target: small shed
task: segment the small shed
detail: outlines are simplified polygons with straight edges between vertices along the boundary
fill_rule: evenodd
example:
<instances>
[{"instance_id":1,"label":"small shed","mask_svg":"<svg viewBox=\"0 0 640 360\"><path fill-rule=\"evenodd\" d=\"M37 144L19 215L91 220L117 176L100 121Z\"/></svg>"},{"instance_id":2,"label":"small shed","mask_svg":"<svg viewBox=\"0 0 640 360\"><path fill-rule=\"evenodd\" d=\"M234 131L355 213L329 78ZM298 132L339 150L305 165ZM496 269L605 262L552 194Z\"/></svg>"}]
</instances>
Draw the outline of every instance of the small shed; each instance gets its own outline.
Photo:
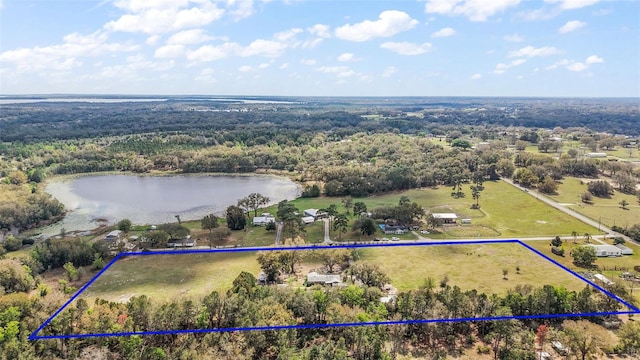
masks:
<instances>
[{"instance_id":1,"label":"small shed","mask_svg":"<svg viewBox=\"0 0 640 360\"><path fill-rule=\"evenodd\" d=\"M603 275L601 274L596 274L595 273L594 278L604 284L609 285L613 285L614 283Z\"/></svg>"},{"instance_id":2,"label":"small shed","mask_svg":"<svg viewBox=\"0 0 640 360\"><path fill-rule=\"evenodd\" d=\"M621 250L621 254L624 255L633 255L633 249L629 248L622 244L616 244L615 246Z\"/></svg>"},{"instance_id":3,"label":"small shed","mask_svg":"<svg viewBox=\"0 0 640 360\"><path fill-rule=\"evenodd\" d=\"M315 220L316 219L312 216L305 216L301 218L302 222L306 225L306 224L310 224L314 222Z\"/></svg>"},{"instance_id":4,"label":"small shed","mask_svg":"<svg viewBox=\"0 0 640 360\"><path fill-rule=\"evenodd\" d=\"M617 257L622 256L622 252L621 249L613 245L598 245L590 244L586 246L590 246L596 249L596 255L599 257Z\"/></svg>"},{"instance_id":5,"label":"small shed","mask_svg":"<svg viewBox=\"0 0 640 360\"><path fill-rule=\"evenodd\" d=\"M431 216L436 219L440 219L442 220L444 224L454 224L457 222L458 216L454 213L432 213Z\"/></svg>"},{"instance_id":6,"label":"small shed","mask_svg":"<svg viewBox=\"0 0 640 360\"><path fill-rule=\"evenodd\" d=\"M119 240L122 232L121 230L114 230L110 232L105 236L105 240L110 241L112 241Z\"/></svg>"},{"instance_id":7,"label":"small shed","mask_svg":"<svg viewBox=\"0 0 640 360\"><path fill-rule=\"evenodd\" d=\"M466 225L467 225L471 224L471 219L469 218L465 218L461 219L461 224Z\"/></svg>"},{"instance_id":8,"label":"small shed","mask_svg":"<svg viewBox=\"0 0 640 360\"><path fill-rule=\"evenodd\" d=\"M270 216L266 216L254 217L252 222L254 226L265 226L270 222L275 222L275 217L271 216L273 215L267 214Z\"/></svg>"}]
</instances>

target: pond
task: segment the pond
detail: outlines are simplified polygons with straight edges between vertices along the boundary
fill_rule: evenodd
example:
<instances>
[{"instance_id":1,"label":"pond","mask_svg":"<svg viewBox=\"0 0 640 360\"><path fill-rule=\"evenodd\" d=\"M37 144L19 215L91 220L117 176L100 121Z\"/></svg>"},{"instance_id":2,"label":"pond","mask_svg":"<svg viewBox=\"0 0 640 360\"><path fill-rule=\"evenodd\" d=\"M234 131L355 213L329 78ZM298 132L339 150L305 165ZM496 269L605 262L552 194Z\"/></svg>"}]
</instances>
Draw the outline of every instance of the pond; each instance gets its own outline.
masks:
<instances>
[{"instance_id":1,"label":"pond","mask_svg":"<svg viewBox=\"0 0 640 360\"><path fill-rule=\"evenodd\" d=\"M292 200L300 194L301 187L288 178L265 175L235 176L211 175L183 175L161 176L110 175L87 175L69 178L52 179L46 186L46 191L63 203L68 212L65 218L60 222L42 229L42 235L49 236L58 234L63 227L67 232L94 229L102 222L113 223L125 218L129 219L135 224L156 224L176 221L176 214L183 220L195 220L211 213L221 216L228 205L235 205L238 199L245 197L251 193L259 193L270 198L271 205L285 199Z\"/></svg>"}]
</instances>

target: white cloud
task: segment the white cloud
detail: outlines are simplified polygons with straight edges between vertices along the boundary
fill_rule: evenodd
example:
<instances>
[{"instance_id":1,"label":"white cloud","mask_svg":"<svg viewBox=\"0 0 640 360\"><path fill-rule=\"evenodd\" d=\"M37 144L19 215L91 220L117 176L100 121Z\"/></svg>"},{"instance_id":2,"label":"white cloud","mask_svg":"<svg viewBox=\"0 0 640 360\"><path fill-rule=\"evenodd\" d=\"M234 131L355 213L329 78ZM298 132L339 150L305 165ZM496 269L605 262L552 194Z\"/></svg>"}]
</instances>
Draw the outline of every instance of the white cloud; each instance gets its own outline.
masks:
<instances>
[{"instance_id":1,"label":"white cloud","mask_svg":"<svg viewBox=\"0 0 640 360\"><path fill-rule=\"evenodd\" d=\"M554 4L559 4L561 9L568 10L581 8L593 5L601 1L599 0L544 0L544 2Z\"/></svg>"},{"instance_id":2,"label":"white cloud","mask_svg":"<svg viewBox=\"0 0 640 360\"><path fill-rule=\"evenodd\" d=\"M336 76L344 78L345 77L349 77L355 75L356 73L348 67L346 66L324 66L322 67L316 68L316 72L317 71L325 73L329 73L336 74Z\"/></svg>"},{"instance_id":3,"label":"white cloud","mask_svg":"<svg viewBox=\"0 0 640 360\"><path fill-rule=\"evenodd\" d=\"M299 63L305 64L303 65L308 65L313 66L311 65L316 65L317 61L314 59L303 59L299 61L301 62Z\"/></svg>"},{"instance_id":4,"label":"white cloud","mask_svg":"<svg viewBox=\"0 0 640 360\"><path fill-rule=\"evenodd\" d=\"M417 25L418 21L412 18L405 12L394 10L387 10L379 14L379 19L374 21L368 20L351 25L349 24L336 28L335 33L336 37L344 40L361 42L380 37L390 37L398 33L409 30Z\"/></svg>"},{"instance_id":5,"label":"white cloud","mask_svg":"<svg viewBox=\"0 0 640 360\"><path fill-rule=\"evenodd\" d=\"M434 38L447 37L452 36L456 34L456 32L453 28L449 27L445 27L431 34L431 37Z\"/></svg>"},{"instance_id":6,"label":"white cloud","mask_svg":"<svg viewBox=\"0 0 640 360\"><path fill-rule=\"evenodd\" d=\"M218 60L223 59L232 55L240 49L240 45L233 43L225 43L220 45L215 46L209 45L205 45L193 51L189 51L187 54L187 59L193 61L206 62Z\"/></svg>"},{"instance_id":7,"label":"white cloud","mask_svg":"<svg viewBox=\"0 0 640 360\"><path fill-rule=\"evenodd\" d=\"M567 33L572 32L585 26L587 22L583 22L578 20L571 20L573 21L569 21L564 25L558 29L558 33L562 34L566 34Z\"/></svg>"},{"instance_id":8,"label":"white cloud","mask_svg":"<svg viewBox=\"0 0 640 360\"><path fill-rule=\"evenodd\" d=\"M289 63L284 63L280 65L279 68L280 69L285 69L289 67Z\"/></svg>"},{"instance_id":9,"label":"white cloud","mask_svg":"<svg viewBox=\"0 0 640 360\"><path fill-rule=\"evenodd\" d=\"M218 82L217 81L213 75L214 75L214 70L211 68L204 68L200 73L195 79L195 80L203 82L212 83Z\"/></svg>"},{"instance_id":10,"label":"white cloud","mask_svg":"<svg viewBox=\"0 0 640 360\"><path fill-rule=\"evenodd\" d=\"M538 48L534 48L533 46L529 46L513 51L509 52L508 57L526 57L545 56L557 54L560 52L554 47L547 46Z\"/></svg>"},{"instance_id":11,"label":"white cloud","mask_svg":"<svg viewBox=\"0 0 640 360\"><path fill-rule=\"evenodd\" d=\"M113 3L116 7L126 11L127 13L121 16L116 20L105 23L104 28L110 31L133 32L143 32L149 34L159 34L206 25L221 18L226 11L219 8L213 3L208 0L192 1L197 5L190 7L191 1L187 0L159 0L155 1L135 0L120 0Z\"/></svg>"},{"instance_id":12,"label":"white cloud","mask_svg":"<svg viewBox=\"0 0 640 360\"><path fill-rule=\"evenodd\" d=\"M24 72L47 69L66 71L81 66L82 62L77 58L101 56L105 54L120 52L130 52L138 49L137 45L114 43L107 42L108 38L108 34L100 30L88 35L84 35L77 33L72 33L63 37L63 43L49 46L29 48L21 48L10 50L0 53L0 62L14 63L18 72Z\"/></svg>"},{"instance_id":13,"label":"white cloud","mask_svg":"<svg viewBox=\"0 0 640 360\"><path fill-rule=\"evenodd\" d=\"M306 29L308 32L314 35L324 38L329 38L331 37L330 28L328 25L320 24L316 24Z\"/></svg>"},{"instance_id":14,"label":"white cloud","mask_svg":"<svg viewBox=\"0 0 640 360\"><path fill-rule=\"evenodd\" d=\"M354 54L352 53L344 53L340 55L339 55L337 59L339 61L344 62L348 61L353 60Z\"/></svg>"},{"instance_id":15,"label":"white cloud","mask_svg":"<svg viewBox=\"0 0 640 360\"><path fill-rule=\"evenodd\" d=\"M152 35L154 36L150 36L146 39L145 43L152 46L158 43L158 42L161 38L161 36L157 35Z\"/></svg>"},{"instance_id":16,"label":"white cloud","mask_svg":"<svg viewBox=\"0 0 640 360\"><path fill-rule=\"evenodd\" d=\"M432 45L429 43L418 44L406 42L386 42L380 45L381 48L386 49L401 55L406 55L410 56L423 54L431 50Z\"/></svg>"},{"instance_id":17,"label":"white cloud","mask_svg":"<svg viewBox=\"0 0 640 360\"><path fill-rule=\"evenodd\" d=\"M228 10L229 13L236 21L250 16L254 13L253 0L227 0Z\"/></svg>"},{"instance_id":18,"label":"white cloud","mask_svg":"<svg viewBox=\"0 0 640 360\"><path fill-rule=\"evenodd\" d=\"M393 66L390 66L386 68L385 69L383 72L382 77L390 77L396 73L398 72L398 70L397 68Z\"/></svg>"},{"instance_id":19,"label":"white cloud","mask_svg":"<svg viewBox=\"0 0 640 360\"><path fill-rule=\"evenodd\" d=\"M466 16L472 21L485 21L490 17L511 7L517 6L520 2L520 0L492 0L488 1L480 0L426 0L425 12L447 15L462 15Z\"/></svg>"},{"instance_id":20,"label":"white cloud","mask_svg":"<svg viewBox=\"0 0 640 360\"><path fill-rule=\"evenodd\" d=\"M512 34L510 35L506 35L502 38L506 41L509 42L523 42L524 40L524 38L518 34Z\"/></svg>"},{"instance_id":21,"label":"white cloud","mask_svg":"<svg viewBox=\"0 0 640 360\"><path fill-rule=\"evenodd\" d=\"M470 80L478 80L482 78L482 74L478 73L474 74L470 77Z\"/></svg>"},{"instance_id":22,"label":"white cloud","mask_svg":"<svg viewBox=\"0 0 640 360\"><path fill-rule=\"evenodd\" d=\"M212 37L207 35L202 29L190 29L173 34L167 41L167 44L180 44L185 45L196 44L208 41L212 39Z\"/></svg>"},{"instance_id":23,"label":"white cloud","mask_svg":"<svg viewBox=\"0 0 640 360\"><path fill-rule=\"evenodd\" d=\"M585 64L580 62L574 62L566 67L568 70L578 72L586 70L588 67L589 66Z\"/></svg>"},{"instance_id":24,"label":"white cloud","mask_svg":"<svg viewBox=\"0 0 640 360\"><path fill-rule=\"evenodd\" d=\"M185 53L185 49L184 45L176 44L172 45L168 45L157 48L154 55L156 58L174 58L181 57Z\"/></svg>"},{"instance_id":25,"label":"white cloud","mask_svg":"<svg viewBox=\"0 0 640 360\"><path fill-rule=\"evenodd\" d=\"M603 63L604 61L604 59L595 55L592 55L588 57L585 62L588 64Z\"/></svg>"},{"instance_id":26,"label":"white cloud","mask_svg":"<svg viewBox=\"0 0 640 360\"><path fill-rule=\"evenodd\" d=\"M277 33L274 36L274 40L282 42L292 41L295 40L296 35L303 32L303 29L299 28L295 28L288 30Z\"/></svg>"},{"instance_id":27,"label":"white cloud","mask_svg":"<svg viewBox=\"0 0 640 360\"><path fill-rule=\"evenodd\" d=\"M498 74L502 74L508 69L524 64L528 60L524 59L516 59L507 64L503 63L501 63L497 64L494 73Z\"/></svg>"},{"instance_id":28,"label":"white cloud","mask_svg":"<svg viewBox=\"0 0 640 360\"><path fill-rule=\"evenodd\" d=\"M243 72L248 72L255 71L256 69L250 66L246 65L244 66L240 66L242 67L238 68L238 71Z\"/></svg>"},{"instance_id":29,"label":"white cloud","mask_svg":"<svg viewBox=\"0 0 640 360\"><path fill-rule=\"evenodd\" d=\"M587 57L584 62L579 62L572 60L564 59L555 63L552 65L546 67L545 70L551 70L555 69L559 67L564 67L570 71L579 72L583 71L589 68L591 64L603 63L604 59L599 57L596 55L592 55Z\"/></svg>"},{"instance_id":30,"label":"white cloud","mask_svg":"<svg viewBox=\"0 0 640 360\"><path fill-rule=\"evenodd\" d=\"M311 39L303 41L301 47L304 49L312 49L314 48L321 43L324 39L322 38L314 38L316 39Z\"/></svg>"}]
</instances>

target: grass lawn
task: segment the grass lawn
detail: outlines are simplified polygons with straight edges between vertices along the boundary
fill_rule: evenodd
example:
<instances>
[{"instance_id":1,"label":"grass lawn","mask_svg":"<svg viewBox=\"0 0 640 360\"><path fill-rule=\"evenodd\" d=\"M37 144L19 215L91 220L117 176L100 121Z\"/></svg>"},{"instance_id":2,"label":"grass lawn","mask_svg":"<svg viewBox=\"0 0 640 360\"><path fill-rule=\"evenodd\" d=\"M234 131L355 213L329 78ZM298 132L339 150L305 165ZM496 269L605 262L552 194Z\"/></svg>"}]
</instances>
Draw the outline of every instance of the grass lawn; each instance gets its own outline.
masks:
<instances>
[{"instance_id":1,"label":"grass lawn","mask_svg":"<svg viewBox=\"0 0 640 360\"><path fill-rule=\"evenodd\" d=\"M255 251L247 253L215 253L135 256L120 259L101 276L81 295L85 298L101 298L113 301L125 302L132 296L146 295L155 300L162 302L179 298L201 297L215 290L224 291L230 288L234 279L244 270L257 276L260 270Z\"/></svg>"},{"instance_id":2,"label":"grass lawn","mask_svg":"<svg viewBox=\"0 0 640 360\"><path fill-rule=\"evenodd\" d=\"M577 272L582 272L589 271L601 273L611 280L622 284L628 288L629 283L624 283L620 276L623 272L627 271L634 273L633 267L640 265L640 247L633 244L627 243L624 245L634 250L634 254L620 257L607 257L597 258L594 264L599 267L599 270L590 270L578 267L573 262L573 258L569 255L574 247L586 244L584 238L579 236L575 244L572 240L566 241L563 247L565 250L565 256L561 257L551 253L551 249L549 242L541 241L530 241L526 243L537 250L548 256L559 263ZM636 303L640 303L640 288L636 288L634 292L634 296ZM591 241L592 244L600 244L597 242Z\"/></svg>"},{"instance_id":3,"label":"grass lawn","mask_svg":"<svg viewBox=\"0 0 640 360\"><path fill-rule=\"evenodd\" d=\"M415 289L423 285L426 278L430 277L438 284L447 275L450 285L456 285L465 290L476 289L480 292L503 295L518 285L531 285L535 287L547 284L562 285L571 290L581 290L586 284L544 259L518 244L473 244L469 245L420 246L369 248L359 250L362 261L377 264L392 280L392 284L401 291ZM507 280L503 280L503 268L508 271ZM515 270L519 265L520 273Z\"/></svg>"},{"instance_id":4,"label":"grass lawn","mask_svg":"<svg viewBox=\"0 0 640 360\"><path fill-rule=\"evenodd\" d=\"M593 204L583 204L580 195L587 190L587 184L580 184L580 180L576 178L566 177L562 182L558 189L558 194L550 197L561 203L567 204L568 207L597 221L600 220L604 225L609 226L615 225L624 227L629 226L640 222L640 207L636 196L625 194L615 191L611 198L603 198L593 197ZM626 210L621 208L619 204L624 198L629 204Z\"/></svg>"}]
</instances>

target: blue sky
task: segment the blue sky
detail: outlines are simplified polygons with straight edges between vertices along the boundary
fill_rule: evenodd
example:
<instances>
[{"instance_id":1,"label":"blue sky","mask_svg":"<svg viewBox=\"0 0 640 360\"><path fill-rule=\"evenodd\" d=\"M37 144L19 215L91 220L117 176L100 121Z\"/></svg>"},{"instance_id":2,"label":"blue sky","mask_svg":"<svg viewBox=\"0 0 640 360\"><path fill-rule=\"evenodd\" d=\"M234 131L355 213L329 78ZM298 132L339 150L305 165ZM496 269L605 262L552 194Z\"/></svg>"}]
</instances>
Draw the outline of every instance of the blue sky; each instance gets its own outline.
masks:
<instances>
[{"instance_id":1,"label":"blue sky","mask_svg":"<svg viewBox=\"0 0 640 360\"><path fill-rule=\"evenodd\" d=\"M232 95L385 96L584 96L592 97L640 96L640 2L636 0L402 0L398 1L242 0L110 0L103 1L19 0L0 0L0 94L86 93L97 94L209 94Z\"/></svg>"}]
</instances>

